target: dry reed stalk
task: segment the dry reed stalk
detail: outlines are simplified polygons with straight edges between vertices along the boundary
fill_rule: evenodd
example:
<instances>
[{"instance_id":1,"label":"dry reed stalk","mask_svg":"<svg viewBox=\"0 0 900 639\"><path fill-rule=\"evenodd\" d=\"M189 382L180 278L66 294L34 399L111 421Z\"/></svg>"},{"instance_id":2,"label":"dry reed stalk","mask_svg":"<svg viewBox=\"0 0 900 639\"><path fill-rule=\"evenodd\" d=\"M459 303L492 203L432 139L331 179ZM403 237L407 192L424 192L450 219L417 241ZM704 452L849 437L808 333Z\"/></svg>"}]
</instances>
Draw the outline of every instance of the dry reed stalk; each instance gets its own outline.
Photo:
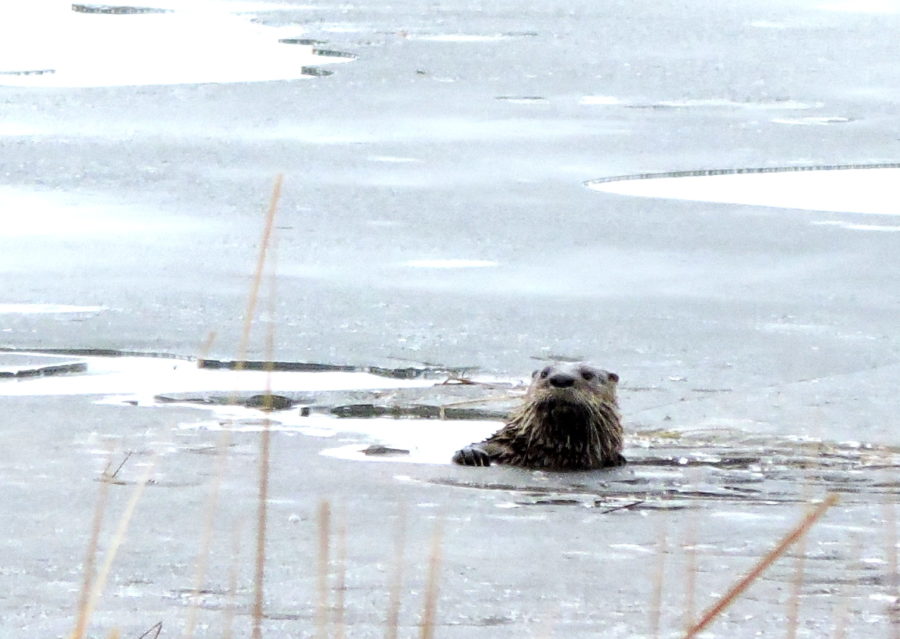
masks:
<instances>
[{"instance_id":1,"label":"dry reed stalk","mask_svg":"<svg viewBox=\"0 0 900 639\"><path fill-rule=\"evenodd\" d=\"M89 595L81 612L80 621L82 635L78 635L74 632L70 635L72 639L82 639L84 632L89 625L91 617L107 580L111 567L119 548L124 540L132 516L154 469L156 460L154 455L150 461L141 477L135 486L130 498L121 516L109 546L104 556L104 560L93 584Z\"/></svg>"},{"instance_id":2,"label":"dry reed stalk","mask_svg":"<svg viewBox=\"0 0 900 639\"><path fill-rule=\"evenodd\" d=\"M199 610L199 594L205 581L215 521L221 489L221 485L226 472L227 462L227 449L230 439L230 433L224 429L219 436L216 449L216 468L204 520L204 524L200 550L196 559L194 583L191 595L191 601L188 611L188 617L183 637L187 639L192 639L196 626L197 617Z\"/></svg>"},{"instance_id":3,"label":"dry reed stalk","mask_svg":"<svg viewBox=\"0 0 900 639\"><path fill-rule=\"evenodd\" d=\"M116 478L118 474L122 469L131 457L133 455L133 451L128 451L123 459L120 463L112 473L104 472L103 480L110 481Z\"/></svg>"},{"instance_id":4,"label":"dry reed stalk","mask_svg":"<svg viewBox=\"0 0 900 639\"><path fill-rule=\"evenodd\" d=\"M252 610L252 639L261 639L264 602L265 559L267 523L267 507L269 480L270 440L270 422L267 417L264 421L260 445L258 500L257 517L257 538L255 558L254 599ZM255 271L247 306L237 365L238 369L242 369L249 343L250 332L255 312L265 264L274 225L274 219L280 197L283 176L279 174L276 178L266 218ZM271 352L267 352L268 363L267 386L270 385L271 363ZM267 340L267 345L272 345L271 332ZM266 395L271 403L271 392L267 390ZM275 330L270 323L270 332Z\"/></svg>"},{"instance_id":5,"label":"dry reed stalk","mask_svg":"<svg viewBox=\"0 0 900 639\"><path fill-rule=\"evenodd\" d=\"M241 527L239 523L234 525L232 533L232 559L229 574L227 593L227 601L224 610L223 639L232 639L233 635L233 627L236 608L236 598L241 549L240 542Z\"/></svg>"},{"instance_id":6,"label":"dry reed stalk","mask_svg":"<svg viewBox=\"0 0 900 639\"><path fill-rule=\"evenodd\" d=\"M442 552L443 530L442 519L436 522L432 538L431 550L428 567L428 571L423 609L420 625L420 639L433 639L435 631L436 616L440 570L442 559Z\"/></svg>"},{"instance_id":7,"label":"dry reed stalk","mask_svg":"<svg viewBox=\"0 0 900 639\"><path fill-rule=\"evenodd\" d=\"M538 629L534 636L540 639L549 639L554 636L555 627L559 613L558 608L555 613L551 609L548 613L544 620L538 624Z\"/></svg>"},{"instance_id":8,"label":"dry reed stalk","mask_svg":"<svg viewBox=\"0 0 900 639\"><path fill-rule=\"evenodd\" d=\"M320 503L317 516L318 530L317 596L316 623L316 639L325 639L327 635L328 607L328 585L331 511L329 502L325 500Z\"/></svg>"},{"instance_id":9,"label":"dry reed stalk","mask_svg":"<svg viewBox=\"0 0 900 639\"><path fill-rule=\"evenodd\" d=\"M335 639L345 639L346 634L345 621L346 570L346 563L347 547L346 543L347 533L343 509L341 509L340 523L337 527L336 548L336 569L337 575L335 608L334 613L333 624L335 631Z\"/></svg>"},{"instance_id":10,"label":"dry reed stalk","mask_svg":"<svg viewBox=\"0 0 900 639\"><path fill-rule=\"evenodd\" d=\"M796 639L799 620L800 599L805 576L806 537L804 536L797 540L797 549L794 574L791 583L791 589L787 604L787 639ZM804 472L802 496L803 502L811 502L812 490L809 476ZM820 446L819 454L823 453Z\"/></svg>"},{"instance_id":11,"label":"dry reed stalk","mask_svg":"<svg viewBox=\"0 0 900 639\"><path fill-rule=\"evenodd\" d=\"M218 333L214 330L209 331L198 352L197 362L199 367L206 360L208 355L212 348L212 346L216 339Z\"/></svg>"},{"instance_id":12,"label":"dry reed stalk","mask_svg":"<svg viewBox=\"0 0 900 639\"><path fill-rule=\"evenodd\" d=\"M78 615L75 628L71 635L73 639L83 639L86 629L87 618L86 620L87 608L93 579L97 548L107 503L109 483L106 469L99 483L99 492L92 522L91 531L84 562L84 577L78 603ZM107 470L111 464L112 451L110 451Z\"/></svg>"},{"instance_id":13,"label":"dry reed stalk","mask_svg":"<svg viewBox=\"0 0 900 639\"><path fill-rule=\"evenodd\" d=\"M183 635L186 639L191 639L194 635L199 607L199 593L203 585L208 567L208 559L211 546L216 512L217 512L220 492L227 465L227 449L230 442L230 432L223 429L217 441L216 454L216 469L204 519L204 526L201 541L201 547L195 562L195 575L186 625ZM199 350L197 360L199 366L207 357L217 336L216 330L208 333Z\"/></svg>"},{"instance_id":14,"label":"dry reed stalk","mask_svg":"<svg viewBox=\"0 0 900 639\"><path fill-rule=\"evenodd\" d=\"M684 629L687 630L694 624L697 574L698 576L697 545L697 511L692 509L688 515L685 535L682 548L685 559L685 578L683 624Z\"/></svg>"},{"instance_id":15,"label":"dry reed stalk","mask_svg":"<svg viewBox=\"0 0 900 639\"><path fill-rule=\"evenodd\" d=\"M394 572L389 591L389 599L385 639L397 639L399 630L399 616L401 601L404 567L406 512L402 504L398 514L397 525L395 534L394 557L395 561Z\"/></svg>"},{"instance_id":16,"label":"dry reed stalk","mask_svg":"<svg viewBox=\"0 0 900 639\"><path fill-rule=\"evenodd\" d=\"M483 403L507 401L521 396L494 396L480 399L463 400L441 404L439 407L439 420L446 420L446 409L470 405L475 405Z\"/></svg>"},{"instance_id":17,"label":"dry reed stalk","mask_svg":"<svg viewBox=\"0 0 900 639\"><path fill-rule=\"evenodd\" d=\"M667 543L666 517L664 513L660 518L657 546L657 560L654 571L652 592L650 608L650 635L658 639L660 628L662 604L664 580L666 555L668 551Z\"/></svg>"},{"instance_id":18,"label":"dry reed stalk","mask_svg":"<svg viewBox=\"0 0 900 639\"><path fill-rule=\"evenodd\" d=\"M283 179L283 175L277 174L267 212L253 279L245 313L242 335L239 350L239 356L235 366L237 370L242 370L248 348L251 329L256 309L262 277L274 225L274 220L280 198Z\"/></svg>"},{"instance_id":19,"label":"dry reed stalk","mask_svg":"<svg viewBox=\"0 0 900 639\"><path fill-rule=\"evenodd\" d=\"M701 618L685 635L685 639L689 639L695 636L703 630L724 610L739 596L773 563L791 546L807 532L838 500L838 495L831 493L814 509L807 514L792 530L787 533L773 549L757 562L757 564L711 607L703 614Z\"/></svg>"},{"instance_id":20,"label":"dry reed stalk","mask_svg":"<svg viewBox=\"0 0 900 639\"><path fill-rule=\"evenodd\" d=\"M262 639L262 624L264 601L265 562L267 527L267 509L269 477L270 441L270 420L266 418L263 426L259 464L259 475L256 546L255 559L254 601L252 613L253 623L252 639Z\"/></svg>"},{"instance_id":21,"label":"dry reed stalk","mask_svg":"<svg viewBox=\"0 0 900 639\"><path fill-rule=\"evenodd\" d=\"M161 633L163 625L162 621L155 624L137 638L140 639L158 639Z\"/></svg>"},{"instance_id":22,"label":"dry reed stalk","mask_svg":"<svg viewBox=\"0 0 900 639\"><path fill-rule=\"evenodd\" d=\"M897 531L895 504L891 501L890 496L886 496L883 506L886 525L886 558L888 574L887 584L890 590L889 596L894 598L894 602L888 605L887 614L890 631L890 638L895 639L900 639L900 622L895 618L897 614L891 607L899 605L897 599L900 594L897 589L900 585L900 574L898 574Z\"/></svg>"},{"instance_id":23,"label":"dry reed stalk","mask_svg":"<svg viewBox=\"0 0 900 639\"><path fill-rule=\"evenodd\" d=\"M846 639L846 630L849 612L849 606L848 601L851 594L850 590L853 583L849 578L842 586L838 598L838 602L832 615L834 628L832 639ZM861 541L858 535L852 535L850 544L851 552L850 556L847 562L848 568L846 574L851 575L861 570L861 564L860 560L862 550Z\"/></svg>"},{"instance_id":24,"label":"dry reed stalk","mask_svg":"<svg viewBox=\"0 0 900 639\"><path fill-rule=\"evenodd\" d=\"M791 584L791 591L788 601L787 624L787 639L796 639L799 620L800 597L805 578L806 538L804 534L797 541L797 553L794 573ZM805 492L809 492L808 478ZM808 495L805 495L806 499L809 499Z\"/></svg>"}]
</instances>

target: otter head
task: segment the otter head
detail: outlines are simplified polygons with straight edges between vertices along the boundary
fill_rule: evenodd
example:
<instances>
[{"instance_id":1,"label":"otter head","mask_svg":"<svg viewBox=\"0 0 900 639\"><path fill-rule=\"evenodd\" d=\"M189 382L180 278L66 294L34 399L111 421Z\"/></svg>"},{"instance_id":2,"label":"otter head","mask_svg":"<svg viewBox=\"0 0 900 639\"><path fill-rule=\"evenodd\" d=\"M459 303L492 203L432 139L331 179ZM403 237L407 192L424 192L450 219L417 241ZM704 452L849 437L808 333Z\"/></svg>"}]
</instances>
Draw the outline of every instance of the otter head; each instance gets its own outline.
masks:
<instances>
[{"instance_id":1,"label":"otter head","mask_svg":"<svg viewBox=\"0 0 900 639\"><path fill-rule=\"evenodd\" d=\"M541 404L589 404L599 401L617 406L616 388L619 378L617 374L582 363L557 363L533 372L531 384L527 394L531 401Z\"/></svg>"}]
</instances>

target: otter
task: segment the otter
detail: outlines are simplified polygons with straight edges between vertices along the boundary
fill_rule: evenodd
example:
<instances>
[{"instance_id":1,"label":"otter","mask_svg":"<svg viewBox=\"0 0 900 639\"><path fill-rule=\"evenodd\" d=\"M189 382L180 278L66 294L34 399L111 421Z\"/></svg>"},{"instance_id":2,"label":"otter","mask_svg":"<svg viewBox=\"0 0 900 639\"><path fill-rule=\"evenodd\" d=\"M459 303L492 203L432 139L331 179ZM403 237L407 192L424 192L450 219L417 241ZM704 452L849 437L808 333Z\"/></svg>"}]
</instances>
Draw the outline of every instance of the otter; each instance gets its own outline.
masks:
<instances>
[{"instance_id":1,"label":"otter","mask_svg":"<svg viewBox=\"0 0 900 639\"><path fill-rule=\"evenodd\" d=\"M588 470L622 465L627 462L622 453L623 437L616 392L619 375L582 363L568 364L558 363L534 372L522 405L511 413L505 426L484 441L467 446L454 454L453 463L470 466L488 466L492 463L506 464L533 469L560 470Z\"/></svg>"}]
</instances>

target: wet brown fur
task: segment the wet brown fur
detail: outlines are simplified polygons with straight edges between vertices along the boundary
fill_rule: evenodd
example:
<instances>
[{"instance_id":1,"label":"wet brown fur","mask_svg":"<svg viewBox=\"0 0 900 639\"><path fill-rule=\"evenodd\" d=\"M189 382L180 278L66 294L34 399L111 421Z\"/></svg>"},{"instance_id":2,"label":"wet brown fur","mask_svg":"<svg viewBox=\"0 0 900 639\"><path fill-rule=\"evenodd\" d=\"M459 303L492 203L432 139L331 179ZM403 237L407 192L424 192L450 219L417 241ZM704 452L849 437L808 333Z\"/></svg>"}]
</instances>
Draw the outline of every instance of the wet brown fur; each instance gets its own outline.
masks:
<instances>
[{"instance_id":1,"label":"wet brown fur","mask_svg":"<svg viewBox=\"0 0 900 639\"><path fill-rule=\"evenodd\" d=\"M535 469L562 470L585 470L622 465L626 461L622 455L623 435L616 394L618 375L583 364L555 364L535 373L522 405L511 414L505 426L483 442L473 444L457 452L452 461L465 465L486 465L500 463ZM571 384L560 388L553 382Z\"/></svg>"}]
</instances>

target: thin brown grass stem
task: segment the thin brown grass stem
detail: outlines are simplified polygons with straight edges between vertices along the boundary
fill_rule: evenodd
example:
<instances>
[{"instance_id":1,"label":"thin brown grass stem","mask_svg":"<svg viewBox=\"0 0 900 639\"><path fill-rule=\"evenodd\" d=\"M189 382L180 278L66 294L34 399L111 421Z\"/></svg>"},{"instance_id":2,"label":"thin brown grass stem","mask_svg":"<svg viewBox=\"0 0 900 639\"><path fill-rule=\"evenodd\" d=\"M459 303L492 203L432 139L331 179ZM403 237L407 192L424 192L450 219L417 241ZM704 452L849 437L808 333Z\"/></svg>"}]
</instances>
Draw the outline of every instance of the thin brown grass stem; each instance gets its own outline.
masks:
<instances>
[{"instance_id":1,"label":"thin brown grass stem","mask_svg":"<svg viewBox=\"0 0 900 639\"><path fill-rule=\"evenodd\" d=\"M802 535L797 541L794 573L791 582L791 588L787 603L786 624L786 639L796 639L799 625L799 616L801 595L805 577L806 537ZM802 496L803 501L811 504L812 490L809 476L804 472Z\"/></svg>"},{"instance_id":2,"label":"thin brown grass stem","mask_svg":"<svg viewBox=\"0 0 900 639\"><path fill-rule=\"evenodd\" d=\"M837 602L832 615L834 630L831 639L846 639L846 631L849 613L849 600L852 594L852 586L856 581L848 578L838 593ZM852 535L849 542L850 554L846 563L846 574L851 575L858 574L862 568L860 560L862 550L861 541L858 535Z\"/></svg>"},{"instance_id":3,"label":"thin brown grass stem","mask_svg":"<svg viewBox=\"0 0 900 639\"><path fill-rule=\"evenodd\" d=\"M317 518L318 528L318 553L317 576L317 606L315 618L316 622L316 639L325 639L327 635L327 629L329 602L328 581L330 559L329 555L330 547L331 508L329 501L322 501L319 506Z\"/></svg>"},{"instance_id":4,"label":"thin brown grass stem","mask_svg":"<svg viewBox=\"0 0 900 639\"><path fill-rule=\"evenodd\" d=\"M345 618L346 575L347 539L346 523L343 516L343 509L341 509L341 516L336 532L336 570L335 603L333 622L335 639L345 639L346 635Z\"/></svg>"},{"instance_id":5,"label":"thin brown grass stem","mask_svg":"<svg viewBox=\"0 0 900 639\"><path fill-rule=\"evenodd\" d=\"M162 631L163 626L163 622L161 621L155 624L136 639L158 639Z\"/></svg>"},{"instance_id":6,"label":"thin brown grass stem","mask_svg":"<svg viewBox=\"0 0 900 639\"><path fill-rule=\"evenodd\" d=\"M121 516L108 548L104 556L104 560L100 568L82 612L83 619L82 624L85 630L89 625L91 617L107 580L114 560L119 548L123 542L134 512L154 469L156 460L154 455L141 477L136 484ZM74 639L80 639L84 635L79 636L74 633L70 636Z\"/></svg>"},{"instance_id":7,"label":"thin brown grass stem","mask_svg":"<svg viewBox=\"0 0 900 639\"><path fill-rule=\"evenodd\" d=\"M75 628L72 633L73 639L83 639L86 630L87 616L87 607L94 575L96 555L108 498L109 483L106 470L99 482L99 490L92 523L90 536L84 560L84 576L78 604L78 615ZM111 465L112 453L111 451L107 468Z\"/></svg>"},{"instance_id":8,"label":"thin brown grass stem","mask_svg":"<svg viewBox=\"0 0 900 639\"><path fill-rule=\"evenodd\" d=\"M805 536L801 536L797 541L797 553L794 574L792 579L790 596L788 601L787 624L787 631L786 635L787 639L796 639L799 620L800 601L802 589L805 579L805 563L806 549Z\"/></svg>"},{"instance_id":9,"label":"thin brown grass stem","mask_svg":"<svg viewBox=\"0 0 900 639\"><path fill-rule=\"evenodd\" d=\"M252 608L252 639L262 639L262 622L264 614L264 594L267 524L267 511L269 484L270 450L270 420L265 418L260 440L256 549L255 555L254 601ZM280 173L276 178L265 222L255 271L244 319L244 324L236 368L240 370L246 357L252 324L254 318L265 265L274 226L274 220L280 197L283 177ZM270 387L271 364L269 364L266 384ZM271 362L271 348L267 347L267 359ZM271 403L271 392L267 389L266 395ZM270 336L266 344L271 344L273 340ZM275 330L270 323L270 332Z\"/></svg>"},{"instance_id":10,"label":"thin brown grass stem","mask_svg":"<svg viewBox=\"0 0 900 639\"><path fill-rule=\"evenodd\" d=\"M549 610L544 619L538 624L537 628L538 628L534 635L538 639L550 639L553 637L559 611Z\"/></svg>"},{"instance_id":11,"label":"thin brown grass stem","mask_svg":"<svg viewBox=\"0 0 900 639\"><path fill-rule=\"evenodd\" d=\"M270 421L267 417L264 421L260 444L258 500L257 511L257 528L255 558L254 600L252 612L253 627L252 634L252 639L262 639L262 621L264 613L264 591L267 529L267 512L269 481L270 439Z\"/></svg>"},{"instance_id":12,"label":"thin brown grass stem","mask_svg":"<svg viewBox=\"0 0 900 639\"><path fill-rule=\"evenodd\" d=\"M481 398L442 403L441 408L450 408L485 403L509 401L512 399L523 397L521 393L502 396L492 396Z\"/></svg>"},{"instance_id":13,"label":"thin brown grass stem","mask_svg":"<svg viewBox=\"0 0 900 639\"><path fill-rule=\"evenodd\" d=\"M428 565L428 570L422 616L420 624L420 639L433 639L435 631L440 572L442 560L443 523L440 519L436 523L432 537L431 550Z\"/></svg>"},{"instance_id":14,"label":"thin brown grass stem","mask_svg":"<svg viewBox=\"0 0 900 639\"><path fill-rule=\"evenodd\" d=\"M216 464L210 493L205 514L200 550L195 562L195 573L191 599L184 635L185 639L192 639L195 631L199 609L199 595L205 581L208 567L208 560L212 541L222 482L226 473L227 461L227 452L231 433L227 430L223 430L218 439L216 450Z\"/></svg>"},{"instance_id":15,"label":"thin brown grass stem","mask_svg":"<svg viewBox=\"0 0 900 639\"><path fill-rule=\"evenodd\" d=\"M238 583L241 549L241 528L240 524L235 524L232 531L232 554L228 580L227 597L227 602L224 609L223 630L222 639L232 639L233 635L234 620L236 611L236 598Z\"/></svg>"},{"instance_id":16,"label":"thin brown grass stem","mask_svg":"<svg viewBox=\"0 0 900 639\"><path fill-rule=\"evenodd\" d=\"M395 534L394 555L394 571L389 590L389 599L385 639L397 639L399 631L399 618L404 570L404 562L406 526L406 511L402 504L398 514Z\"/></svg>"},{"instance_id":17,"label":"thin brown grass stem","mask_svg":"<svg viewBox=\"0 0 900 639\"><path fill-rule=\"evenodd\" d=\"M838 500L838 496L832 493L827 495L823 501L800 521L795 528L788 532L773 549L762 558L756 564L749 572L730 588L728 592L724 595L702 615L700 620L686 633L685 639L690 639L702 631L737 598L790 547L800 539Z\"/></svg>"},{"instance_id":18,"label":"thin brown grass stem","mask_svg":"<svg viewBox=\"0 0 900 639\"><path fill-rule=\"evenodd\" d=\"M267 254L274 225L274 220L280 198L283 179L282 175L278 174L275 180L261 240L252 284L245 311L243 328L236 366L238 370L242 369L248 351L250 334L255 313Z\"/></svg>"},{"instance_id":19,"label":"thin brown grass stem","mask_svg":"<svg viewBox=\"0 0 900 639\"><path fill-rule=\"evenodd\" d=\"M685 575L684 598L683 626L686 631L694 624L695 610L696 587L698 572L697 547L697 515L696 510L691 510L687 518L685 535L683 545L683 552L685 559Z\"/></svg>"},{"instance_id":20,"label":"thin brown grass stem","mask_svg":"<svg viewBox=\"0 0 900 639\"><path fill-rule=\"evenodd\" d=\"M275 330L276 291L277 277L276 260L277 236L272 236L271 243L272 258L270 262L268 306L267 311L267 325L265 345L265 389L263 409L270 412L273 408L272 383L272 374L274 370Z\"/></svg>"},{"instance_id":21,"label":"thin brown grass stem","mask_svg":"<svg viewBox=\"0 0 900 639\"><path fill-rule=\"evenodd\" d=\"M660 519L657 544L657 559L653 576L652 591L650 609L650 637L659 638L663 595L666 557L668 550L667 532L666 527L667 521L664 514Z\"/></svg>"},{"instance_id":22,"label":"thin brown grass stem","mask_svg":"<svg viewBox=\"0 0 900 639\"><path fill-rule=\"evenodd\" d=\"M207 335L200 347L197 358L198 366L202 366L204 362L207 358L217 337L217 332L212 329Z\"/></svg>"},{"instance_id":23,"label":"thin brown grass stem","mask_svg":"<svg viewBox=\"0 0 900 639\"><path fill-rule=\"evenodd\" d=\"M886 559L888 574L887 582L889 590L888 594L894 601L889 606L887 611L890 627L890 639L900 639L900 619L897 618L900 612L897 608L900 604L898 597L900 593L900 573L898 573L897 532L897 525L895 505L889 496L885 500L883 509L886 526L885 532L886 540Z\"/></svg>"}]
</instances>

